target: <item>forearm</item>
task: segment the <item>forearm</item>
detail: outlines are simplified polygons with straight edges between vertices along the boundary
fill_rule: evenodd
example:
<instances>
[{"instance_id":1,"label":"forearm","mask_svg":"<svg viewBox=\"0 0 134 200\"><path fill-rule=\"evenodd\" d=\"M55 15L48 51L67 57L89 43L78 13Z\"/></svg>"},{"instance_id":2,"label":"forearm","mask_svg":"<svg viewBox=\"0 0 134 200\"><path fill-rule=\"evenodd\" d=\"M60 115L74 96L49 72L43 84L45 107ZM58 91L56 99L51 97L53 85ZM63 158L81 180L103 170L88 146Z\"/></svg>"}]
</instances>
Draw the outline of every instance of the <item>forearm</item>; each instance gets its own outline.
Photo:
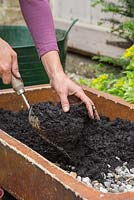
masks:
<instances>
[{"instance_id":1,"label":"forearm","mask_svg":"<svg viewBox=\"0 0 134 200\"><path fill-rule=\"evenodd\" d=\"M26 22L31 33L36 46L36 48L40 57L48 52L53 51L58 51L58 49L56 39L55 32L52 15L51 12L49 5L48 0L29 0L31 1L25 0L19 0L20 2L21 9Z\"/></svg>"}]
</instances>

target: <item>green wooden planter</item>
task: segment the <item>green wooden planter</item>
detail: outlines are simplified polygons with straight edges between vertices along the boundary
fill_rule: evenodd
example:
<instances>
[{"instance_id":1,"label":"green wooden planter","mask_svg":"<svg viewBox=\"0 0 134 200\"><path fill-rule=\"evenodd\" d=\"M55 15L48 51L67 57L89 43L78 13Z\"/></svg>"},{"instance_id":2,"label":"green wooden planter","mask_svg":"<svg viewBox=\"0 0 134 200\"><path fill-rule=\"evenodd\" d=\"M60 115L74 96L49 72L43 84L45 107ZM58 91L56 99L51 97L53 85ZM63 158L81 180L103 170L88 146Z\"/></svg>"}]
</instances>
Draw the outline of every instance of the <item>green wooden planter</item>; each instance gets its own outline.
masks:
<instances>
[{"instance_id":1,"label":"green wooden planter","mask_svg":"<svg viewBox=\"0 0 134 200\"><path fill-rule=\"evenodd\" d=\"M19 68L25 86L35 85L49 83L49 79L39 58L34 44L31 36L26 26L0 26L0 37L9 43L16 52L18 56L18 60ZM62 65L65 71L65 66L67 47L67 38L68 34L73 26L76 22L78 20L74 20L70 26L67 30L56 29L56 36L59 49L59 52ZM0 80L0 89L10 88L12 86L10 85L5 85L3 84L1 78Z\"/></svg>"}]
</instances>

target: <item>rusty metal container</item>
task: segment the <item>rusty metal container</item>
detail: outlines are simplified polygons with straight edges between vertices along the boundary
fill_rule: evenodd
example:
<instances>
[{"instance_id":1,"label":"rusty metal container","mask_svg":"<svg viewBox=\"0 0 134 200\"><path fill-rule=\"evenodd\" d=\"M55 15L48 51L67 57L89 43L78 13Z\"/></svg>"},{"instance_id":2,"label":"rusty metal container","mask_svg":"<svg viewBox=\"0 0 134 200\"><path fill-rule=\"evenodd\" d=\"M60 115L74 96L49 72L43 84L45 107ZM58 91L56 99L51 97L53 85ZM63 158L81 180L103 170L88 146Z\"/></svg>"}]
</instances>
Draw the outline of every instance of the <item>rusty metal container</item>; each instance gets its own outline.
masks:
<instances>
[{"instance_id":1,"label":"rusty metal container","mask_svg":"<svg viewBox=\"0 0 134 200\"><path fill-rule=\"evenodd\" d=\"M4 197L4 192L2 188L0 188L0 200L2 200L3 195Z\"/></svg>"},{"instance_id":2,"label":"rusty metal container","mask_svg":"<svg viewBox=\"0 0 134 200\"><path fill-rule=\"evenodd\" d=\"M19 200L86 200L134 200L134 192L129 192L125 193L115 194L107 193L109 194L102 193L79 182L71 176L66 172L47 160L37 153L25 145L10 136L6 133L0 129L0 185L4 188L15 197ZM127 103L123 100L101 92L83 87L87 95L94 101L99 113L108 116L112 119L119 117L127 119L134 121L134 106ZM26 88L26 95L30 103L34 103L48 101L58 102L58 97L54 91L49 85L41 85L39 86L31 86ZM14 93L12 89L9 89L1 91L0 96L0 108L8 109L16 111L22 108L25 108L21 98Z\"/></svg>"}]
</instances>

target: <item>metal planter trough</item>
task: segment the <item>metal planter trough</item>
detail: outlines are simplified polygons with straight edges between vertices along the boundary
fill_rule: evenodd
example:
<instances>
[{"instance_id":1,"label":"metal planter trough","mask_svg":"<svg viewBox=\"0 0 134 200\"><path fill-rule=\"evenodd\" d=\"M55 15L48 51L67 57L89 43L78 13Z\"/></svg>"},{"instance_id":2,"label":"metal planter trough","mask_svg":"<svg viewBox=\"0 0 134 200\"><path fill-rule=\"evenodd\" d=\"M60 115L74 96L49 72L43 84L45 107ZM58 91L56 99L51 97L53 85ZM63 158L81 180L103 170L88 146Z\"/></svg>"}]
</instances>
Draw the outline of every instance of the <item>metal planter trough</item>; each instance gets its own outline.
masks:
<instances>
[{"instance_id":1,"label":"metal planter trough","mask_svg":"<svg viewBox=\"0 0 134 200\"><path fill-rule=\"evenodd\" d=\"M28 147L1 130L0 131L0 185L6 190L19 200L43 200L41 199L50 200L88 200L92 199L97 200L134 200L134 192L129 192L117 194L107 193L102 193L92 188L88 187L84 184L78 181L66 172L55 165ZM125 101L107 94L83 87L86 93L94 102L99 112L99 114L107 116L111 119L115 119L117 117L134 121L134 106L127 103ZM29 100L30 104L35 103L47 101L57 102L59 98L49 85L41 85L39 86L31 86L26 88L26 95ZM12 89L9 89L1 91L0 108L16 111L26 107L23 103L21 98L14 93Z\"/></svg>"}]
</instances>

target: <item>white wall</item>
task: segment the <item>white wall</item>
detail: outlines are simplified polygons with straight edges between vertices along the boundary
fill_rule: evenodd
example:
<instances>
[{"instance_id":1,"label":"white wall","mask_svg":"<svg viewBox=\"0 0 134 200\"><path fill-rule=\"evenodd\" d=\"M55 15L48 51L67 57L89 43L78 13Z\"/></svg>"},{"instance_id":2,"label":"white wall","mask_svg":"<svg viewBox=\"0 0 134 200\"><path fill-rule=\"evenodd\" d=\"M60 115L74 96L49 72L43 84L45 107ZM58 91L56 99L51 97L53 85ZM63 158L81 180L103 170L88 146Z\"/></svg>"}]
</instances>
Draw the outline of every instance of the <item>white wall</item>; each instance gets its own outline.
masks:
<instances>
[{"instance_id":1,"label":"white wall","mask_svg":"<svg viewBox=\"0 0 134 200\"><path fill-rule=\"evenodd\" d=\"M91 7L91 1L89 0L50 0L50 2L53 14L55 21L56 27L60 27L66 29L70 24L72 19L76 19L77 18L79 19L79 23L73 28L70 34L68 45L70 47L81 51L88 52L95 54L107 55L108 56L117 57L121 55L124 51L123 49L110 45L106 45L106 41L118 41L118 38L112 34L110 32L108 23L102 26L98 26L97 24L100 19L100 18L111 17L111 15L104 13L101 12L101 8L102 7L98 6L95 8ZM119 15L114 17L120 19ZM112 1L115 2L115 0Z\"/></svg>"}]
</instances>

